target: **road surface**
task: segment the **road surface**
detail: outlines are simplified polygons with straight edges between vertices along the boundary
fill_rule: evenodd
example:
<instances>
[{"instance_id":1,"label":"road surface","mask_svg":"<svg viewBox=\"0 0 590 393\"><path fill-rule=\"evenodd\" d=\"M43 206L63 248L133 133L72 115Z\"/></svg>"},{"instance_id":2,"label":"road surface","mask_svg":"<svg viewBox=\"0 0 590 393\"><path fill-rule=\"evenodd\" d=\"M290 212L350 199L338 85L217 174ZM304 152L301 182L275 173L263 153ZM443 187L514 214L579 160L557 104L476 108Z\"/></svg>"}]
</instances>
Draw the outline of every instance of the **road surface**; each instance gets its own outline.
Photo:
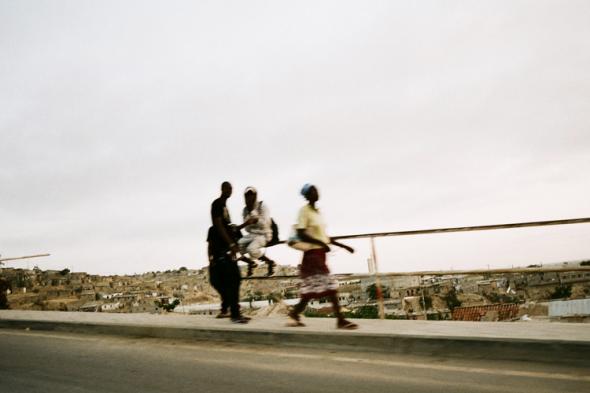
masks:
<instances>
[{"instance_id":1,"label":"road surface","mask_svg":"<svg viewBox=\"0 0 590 393\"><path fill-rule=\"evenodd\" d=\"M0 393L53 392L140 392L144 393L157 392L229 392L233 393L292 392L372 392L454 392L590 392L590 374L587 369L556 366L546 363L467 361L383 354L305 349L292 349L257 346L149 339L138 339L17 330L0 330Z\"/></svg>"}]
</instances>

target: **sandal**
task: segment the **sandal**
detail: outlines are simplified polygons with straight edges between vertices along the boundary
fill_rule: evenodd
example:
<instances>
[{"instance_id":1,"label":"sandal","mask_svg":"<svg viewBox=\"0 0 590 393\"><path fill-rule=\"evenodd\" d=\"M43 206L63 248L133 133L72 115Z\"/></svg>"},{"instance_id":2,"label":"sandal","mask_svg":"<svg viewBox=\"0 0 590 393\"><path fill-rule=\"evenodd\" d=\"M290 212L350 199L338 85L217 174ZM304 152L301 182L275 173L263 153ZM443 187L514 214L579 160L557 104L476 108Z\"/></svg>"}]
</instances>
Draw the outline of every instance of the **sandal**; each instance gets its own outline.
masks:
<instances>
[{"instance_id":1,"label":"sandal","mask_svg":"<svg viewBox=\"0 0 590 393\"><path fill-rule=\"evenodd\" d=\"M267 276L272 276L274 273L274 269L276 265L277 264L273 261L269 261L268 263L267 261L268 267Z\"/></svg>"},{"instance_id":2,"label":"sandal","mask_svg":"<svg viewBox=\"0 0 590 393\"><path fill-rule=\"evenodd\" d=\"M358 329L358 325L354 323L347 320L340 320L339 322L338 320L337 327L339 329L350 330L354 330Z\"/></svg>"},{"instance_id":3,"label":"sandal","mask_svg":"<svg viewBox=\"0 0 590 393\"><path fill-rule=\"evenodd\" d=\"M303 327L307 326L303 323L301 321L299 316L294 314L290 312L287 316L291 319L290 320L286 325L288 327Z\"/></svg>"}]
</instances>

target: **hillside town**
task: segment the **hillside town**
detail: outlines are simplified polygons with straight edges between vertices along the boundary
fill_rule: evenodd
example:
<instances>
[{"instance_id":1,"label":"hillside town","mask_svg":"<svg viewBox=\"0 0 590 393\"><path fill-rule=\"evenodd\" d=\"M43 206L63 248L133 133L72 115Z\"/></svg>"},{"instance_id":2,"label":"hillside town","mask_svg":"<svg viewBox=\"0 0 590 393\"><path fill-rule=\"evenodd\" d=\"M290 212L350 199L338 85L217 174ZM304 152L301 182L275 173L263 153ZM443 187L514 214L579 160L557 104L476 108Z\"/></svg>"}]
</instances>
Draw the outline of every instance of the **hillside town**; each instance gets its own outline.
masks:
<instances>
[{"instance_id":1,"label":"hillside town","mask_svg":"<svg viewBox=\"0 0 590 393\"><path fill-rule=\"evenodd\" d=\"M413 276L382 275L380 279L385 318L394 319L467 320L490 321L523 320L523 319L589 321L590 316L583 312L574 316L560 315L550 311L568 302L590 298L590 270L560 272L526 272L494 274L472 274ZM75 311L129 313L165 313L171 311L201 314L215 314L218 310L218 296L208 283L208 268L170 270L123 276L103 276L71 271L67 269L59 270L23 269L11 267L0 267L0 276L5 283L3 308L31 310ZM241 298L247 313L255 314L269 307L285 313L288 305L298 296L297 268L292 266L279 266L274 277L266 278L263 271L256 271L253 279L242 280ZM378 290L375 277L368 275L338 275L340 301L349 316L363 318L378 318ZM310 303L306 312L307 317L329 316L331 310L330 303L321 300ZM563 263L555 266L563 268L588 267L590 261Z\"/></svg>"}]
</instances>

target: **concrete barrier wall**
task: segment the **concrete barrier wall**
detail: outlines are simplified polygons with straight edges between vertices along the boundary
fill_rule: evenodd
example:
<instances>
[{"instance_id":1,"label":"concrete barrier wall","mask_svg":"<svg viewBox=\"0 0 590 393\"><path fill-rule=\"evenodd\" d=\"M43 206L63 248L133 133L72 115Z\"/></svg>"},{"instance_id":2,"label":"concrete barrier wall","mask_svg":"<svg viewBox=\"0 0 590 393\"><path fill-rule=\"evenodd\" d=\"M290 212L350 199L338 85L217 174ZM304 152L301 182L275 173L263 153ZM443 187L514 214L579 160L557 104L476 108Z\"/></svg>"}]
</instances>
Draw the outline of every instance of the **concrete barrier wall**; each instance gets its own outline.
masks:
<instances>
[{"instance_id":1,"label":"concrete barrier wall","mask_svg":"<svg viewBox=\"0 0 590 393\"><path fill-rule=\"evenodd\" d=\"M583 316L590 316L590 299L576 299L578 300L558 301L554 301L549 303L549 310L548 308L549 317L560 317Z\"/></svg>"}]
</instances>

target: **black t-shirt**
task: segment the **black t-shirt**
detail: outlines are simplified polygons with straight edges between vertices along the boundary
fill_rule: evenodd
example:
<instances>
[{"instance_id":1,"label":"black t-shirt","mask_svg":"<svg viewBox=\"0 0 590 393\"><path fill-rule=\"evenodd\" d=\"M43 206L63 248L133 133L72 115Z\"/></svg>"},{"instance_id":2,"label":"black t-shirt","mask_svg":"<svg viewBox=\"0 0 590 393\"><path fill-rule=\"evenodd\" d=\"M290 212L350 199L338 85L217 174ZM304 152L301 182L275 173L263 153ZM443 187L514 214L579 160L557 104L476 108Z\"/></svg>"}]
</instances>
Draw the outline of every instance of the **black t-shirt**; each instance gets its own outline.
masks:
<instances>
[{"instance_id":1,"label":"black t-shirt","mask_svg":"<svg viewBox=\"0 0 590 393\"><path fill-rule=\"evenodd\" d=\"M214 257L218 257L223 255L229 251L229 246L224 239L215 226L215 219L219 217L221 220L224 227L230 236L231 236L232 231L230 226L231 224L229 213L226 207L226 199L218 198L211 204L211 215L213 226L209 228L207 240L211 244Z\"/></svg>"},{"instance_id":2,"label":"black t-shirt","mask_svg":"<svg viewBox=\"0 0 590 393\"><path fill-rule=\"evenodd\" d=\"M211 206L211 210L212 224L214 225L215 218L220 217L225 227L229 228L231 221L228 211L226 207L226 200L221 198L215 199Z\"/></svg>"}]
</instances>

